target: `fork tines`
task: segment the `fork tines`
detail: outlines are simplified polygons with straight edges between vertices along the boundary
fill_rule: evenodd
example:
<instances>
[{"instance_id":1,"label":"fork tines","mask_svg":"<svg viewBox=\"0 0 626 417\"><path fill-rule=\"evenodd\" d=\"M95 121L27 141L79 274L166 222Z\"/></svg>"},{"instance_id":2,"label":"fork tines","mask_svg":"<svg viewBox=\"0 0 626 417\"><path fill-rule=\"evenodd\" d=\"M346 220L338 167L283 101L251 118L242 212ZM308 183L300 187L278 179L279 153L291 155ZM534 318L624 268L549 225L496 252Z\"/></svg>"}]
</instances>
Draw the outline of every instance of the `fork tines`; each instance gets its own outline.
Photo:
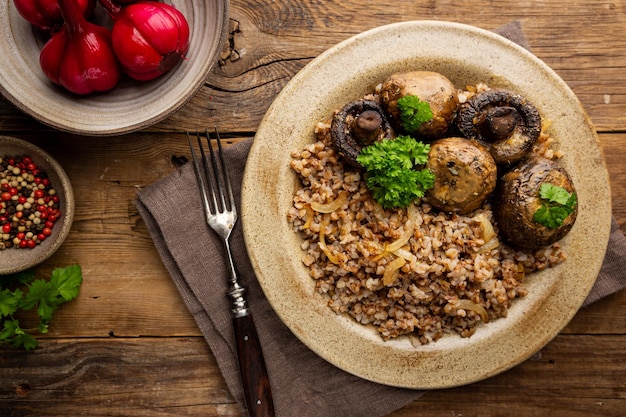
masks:
<instances>
[{"instance_id":1,"label":"fork tines","mask_svg":"<svg viewBox=\"0 0 626 417\"><path fill-rule=\"evenodd\" d=\"M207 216L230 211L236 214L236 209L231 184L223 155L223 151L220 136L217 127L215 127L215 139L217 143L217 153L211 145L211 138L208 129L204 132L211 161L209 165L202 139L202 135L196 130L196 138L200 153L200 157L197 156L192 143L191 135L187 131L187 135L193 161L194 168L202 195L202 200Z\"/></svg>"}]
</instances>

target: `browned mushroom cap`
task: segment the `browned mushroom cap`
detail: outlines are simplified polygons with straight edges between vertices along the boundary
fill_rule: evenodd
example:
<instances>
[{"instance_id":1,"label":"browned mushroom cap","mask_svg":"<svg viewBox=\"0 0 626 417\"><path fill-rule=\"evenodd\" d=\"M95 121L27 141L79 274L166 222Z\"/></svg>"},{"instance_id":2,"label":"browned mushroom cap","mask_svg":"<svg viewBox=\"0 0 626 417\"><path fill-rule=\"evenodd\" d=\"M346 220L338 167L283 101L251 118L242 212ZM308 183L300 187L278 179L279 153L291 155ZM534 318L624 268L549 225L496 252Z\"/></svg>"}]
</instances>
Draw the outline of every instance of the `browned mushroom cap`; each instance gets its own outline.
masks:
<instances>
[{"instance_id":1,"label":"browned mushroom cap","mask_svg":"<svg viewBox=\"0 0 626 417\"><path fill-rule=\"evenodd\" d=\"M416 133L429 139L440 138L445 135L454 118L458 104L458 95L456 87L449 79L440 73L429 71L408 71L393 74L382 83L380 91L381 103L389 115L391 123L399 131L403 128L398 107L398 99L406 96L413 95L428 103L433 114L433 118L429 121L422 124Z\"/></svg>"},{"instance_id":2,"label":"browned mushroom cap","mask_svg":"<svg viewBox=\"0 0 626 417\"><path fill-rule=\"evenodd\" d=\"M341 109L336 112L332 120L330 132L333 144L338 153L343 157L346 162L355 167L360 168L361 166L357 159L358 154L363 147L384 139L390 139L394 136L393 131L389 122L381 107L377 102L369 100L359 100L347 104Z\"/></svg>"},{"instance_id":3,"label":"browned mushroom cap","mask_svg":"<svg viewBox=\"0 0 626 417\"><path fill-rule=\"evenodd\" d=\"M564 237L571 229L575 222L577 214L577 208L567 217L562 225L554 230L534 221L534 214L541 207L540 188L543 183L549 183L563 188L570 193L576 192L574 186L567 172L555 161L539 157L534 157L522 162L502 177L495 192L494 205L494 217L497 222L502 236L511 244L517 247L533 250L555 243Z\"/></svg>"},{"instance_id":4,"label":"browned mushroom cap","mask_svg":"<svg viewBox=\"0 0 626 417\"><path fill-rule=\"evenodd\" d=\"M510 166L524 158L529 152L541 133L541 117L535 106L528 102L520 95L504 89L492 89L478 93L459 106L456 122L457 127L463 136L481 143L488 147L497 164Z\"/></svg>"},{"instance_id":5,"label":"browned mushroom cap","mask_svg":"<svg viewBox=\"0 0 626 417\"><path fill-rule=\"evenodd\" d=\"M453 137L438 140L432 143L428 158L427 166L435 175L435 184L427 193L426 197L428 202L435 207L443 211L464 214L479 208L496 187L497 175L497 167L490 153L482 146L464 138Z\"/></svg>"}]
</instances>

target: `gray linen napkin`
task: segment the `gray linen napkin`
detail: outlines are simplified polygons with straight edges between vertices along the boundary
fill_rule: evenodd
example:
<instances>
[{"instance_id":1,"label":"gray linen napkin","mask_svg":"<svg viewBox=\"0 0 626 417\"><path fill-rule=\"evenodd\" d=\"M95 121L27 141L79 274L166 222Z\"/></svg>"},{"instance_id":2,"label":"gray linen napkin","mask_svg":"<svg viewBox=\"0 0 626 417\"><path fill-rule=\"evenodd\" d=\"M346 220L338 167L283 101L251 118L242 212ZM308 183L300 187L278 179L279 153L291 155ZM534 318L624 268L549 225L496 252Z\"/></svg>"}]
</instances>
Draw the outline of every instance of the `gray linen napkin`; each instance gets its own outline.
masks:
<instances>
[{"instance_id":1,"label":"gray linen napkin","mask_svg":"<svg viewBox=\"0 0 626 417\"><path fill-rule=\"evenodd\" d=\"M155 245L183 300L195 319L213 354L231 393L243 409L244 399L239 377L228 299L225 295L228 286L221 243L204 225L204 220L192 166L188 163L172 174L140 191L137 196L136 205L147 226ZM275 402L276 414L280 417L376 417L388 414L421 396L423 391L394 388L366 381L340 370L319 357L300 342L278 318L265 298L248 259L239 225L230 240L243 282L249 289L249 304L254 316L265 357ZM626 239L614 221L604 266L586 304L626 287L626 276L622 272L626 267ZM247 140L224 149L236 195L239 200L241 183L247 155L253 140ZM517 21L495 31L527 47L521 27ZM194 240L190 239L189 230L201 231L193 234Z\"/></svg>"}]
</instances>

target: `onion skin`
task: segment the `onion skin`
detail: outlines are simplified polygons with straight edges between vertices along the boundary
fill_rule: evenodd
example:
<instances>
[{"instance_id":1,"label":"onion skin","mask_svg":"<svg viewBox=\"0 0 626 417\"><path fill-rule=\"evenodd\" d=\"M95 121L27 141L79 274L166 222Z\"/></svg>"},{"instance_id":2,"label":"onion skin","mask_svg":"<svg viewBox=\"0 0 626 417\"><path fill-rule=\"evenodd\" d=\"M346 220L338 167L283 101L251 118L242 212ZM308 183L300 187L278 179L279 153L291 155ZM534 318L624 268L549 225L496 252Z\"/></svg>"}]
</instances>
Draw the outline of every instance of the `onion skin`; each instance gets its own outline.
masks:
<instances>
[{"instance_id":1,"label":"onion skin","mask_svg":"<svg viewBox=\"0 0 626 417\"><path fill-rule=\"evenodd\" d=\"M40 54L40 65L45 75L54 83L62 86L71 92L80 95L87 95L92 93L108 91L116 86L120 79L122 74L111 46L109 29L88 22L76 7L76 0L58 0L66 21L61 28L43 47Z\"/></svg>"},{"instance_id":2,"label":"onion skin","mask_svg":"<svg viewBox=\"0 0 626 417\"><path fill-rule=\"evenodd\" d=\"M189 37L190 33L187 21L183 14L175 8L164 3L142 1L123 7L115 17L112 32L112 42L114 51L124 70L131 78L142 81L147 81L158 77L172 69L184 59L189 46Z\"/></svg>"},{"instance_id":3,"label":"onion skin","mask_svg":"<svg viewBox=\"0 0 626 417\"><path fill-rule=\"evenodd\" d=\"M27 21L36 27L43 30L53 32L59 29L62 25L64 20L57 0L13 0L19 14ZM83 13L84 17L90 17L96 4L95 0L76 0L78 7Z\"/></svg>"}]
</instances>

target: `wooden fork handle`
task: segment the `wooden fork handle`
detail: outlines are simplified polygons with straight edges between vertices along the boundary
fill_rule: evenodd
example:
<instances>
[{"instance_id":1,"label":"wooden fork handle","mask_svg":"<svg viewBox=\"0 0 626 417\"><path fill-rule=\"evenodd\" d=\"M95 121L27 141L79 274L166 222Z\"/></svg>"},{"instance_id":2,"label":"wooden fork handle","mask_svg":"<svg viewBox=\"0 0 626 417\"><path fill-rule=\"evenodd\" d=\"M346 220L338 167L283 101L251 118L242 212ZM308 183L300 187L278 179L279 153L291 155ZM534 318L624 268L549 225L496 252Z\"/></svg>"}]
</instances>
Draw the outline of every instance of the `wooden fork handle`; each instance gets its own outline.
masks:
<instances>
[{"instance_id":1,"label":"wooden fork handle","mask_svg":"<svg viewBox=\"0 0 626 417\"><path fill-rule=\"evenodd\" d=\"M254 322L251 313L247 315L233 318L235 338L241 376L248 413L250 417L274 417L275 413L270 384L260 343Z\"/></svg>"}]
</instances>

